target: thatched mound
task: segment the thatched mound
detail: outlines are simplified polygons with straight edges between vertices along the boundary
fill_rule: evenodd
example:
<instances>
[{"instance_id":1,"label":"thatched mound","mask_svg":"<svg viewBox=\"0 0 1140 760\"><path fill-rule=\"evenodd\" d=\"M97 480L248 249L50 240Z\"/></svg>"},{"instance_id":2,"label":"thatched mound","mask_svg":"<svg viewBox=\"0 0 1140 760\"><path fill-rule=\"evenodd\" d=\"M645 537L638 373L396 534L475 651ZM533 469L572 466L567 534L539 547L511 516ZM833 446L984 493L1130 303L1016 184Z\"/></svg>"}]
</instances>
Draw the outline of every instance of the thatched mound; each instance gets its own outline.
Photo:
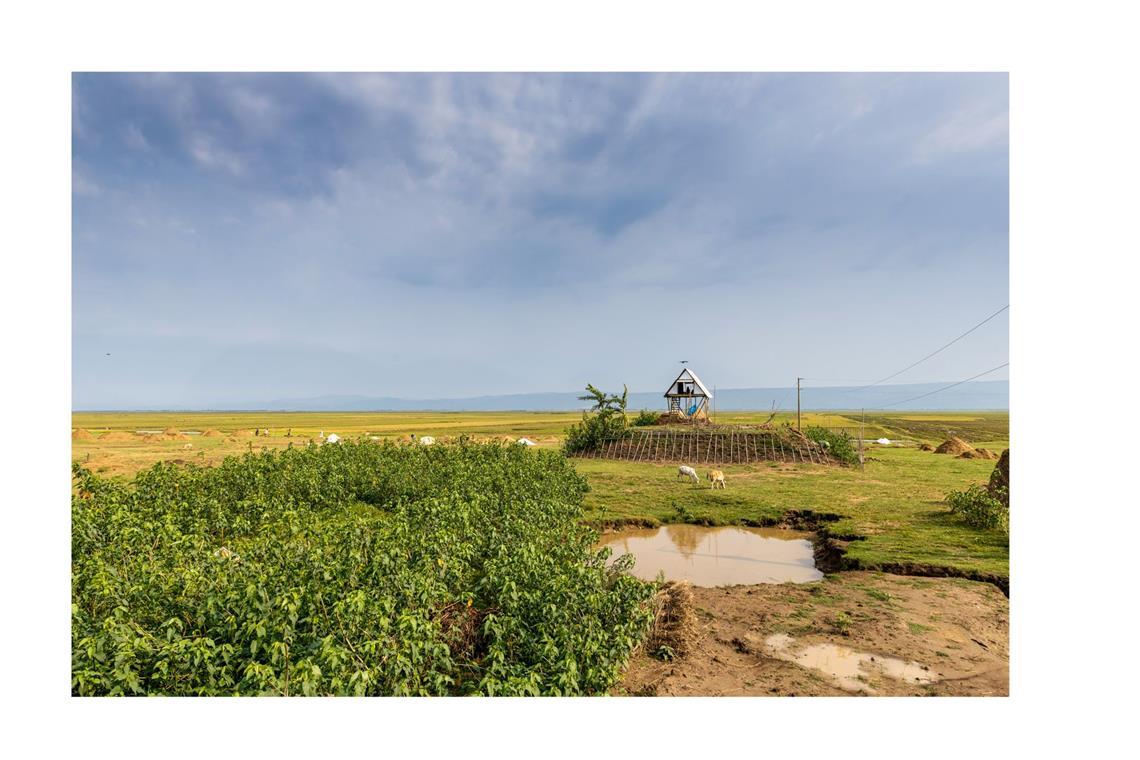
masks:
<instances>
[{"instance_id":1,"label":"thatched mound","mask_svg":"<svg viewBox=\"0 0 1140 760\"><path fill-rule=\"evenodd\" d=\"M934 447L928 443L921 443L918 447L919 451L931 452L935 451Z\"/></svg>"},{"instance_id":2,"label":"thatched mound","mask_svg":"<svg viewBox=\"0 0 1140 760\"><path fill-rule=\"evenodd\" d=\"M71 435L72 440L94 440L95 436L89 431L85 429L74 429Z\"/></svg>"},{"instance_id":3,"label":"thatched mound","mask_svg":"<svg viewBox=\"0 0 1140 760\"><path fill-rule=\"evenodd\" d=\"M980 458L991 460L999 460L999 455L995 452L985 448L977 448L976 453L980 455Z\"/></svg>"},{"instance_id":4,"label":"thatched mound","mask_svg":"<svg viewBox=\"0 0 1140 760\"><path fill-rule=\"evenodd\" d=\"M132 441L136 439L135 435L129 432L121 431L109 431L99 436L99 440L113 442Z\"/></svg>"},{"instance_id":5,"label":"thatched mound","mask_svg":"<svg viewBox=\"0 0 1140 760\"><path fill-rule=\"evenodd\" d=\"M965 441L957 437L951 437L935 449L933 453L942 454L949 454L958 456L968 451L973 451L973 447Z\"/></svg>"},{"instance_id":6,"label":"thatched mound","mask_svg":"<svg viewBox=\"0 0 1140 760\"><path fill-rule=\"evenodd\" d=\"M692 588L688 581L672 582L664 583L654 600L654 621L644 644L646 653L654 657L663 647L667 647L675 657L682 657L691 650L697 638L697 628Z\"/></svg>"},{"instance_id":7,"label":"thatched mound","mask_svg":"<svg viewBox=\"0 0 1140 760\"><path fill-rule=\"evenodd\" d=\"M679 411L668 411L670 412L663 413L657 418L656 425L662 425L684 423L687 419L683 413Z\"/></svg>"},{"instance_id":8,"label":"thatched mound","mask_svg":"<svg viewBox=\"0 0 1140 760\"><path fill-rule=\"evenodd\" d=\"M203 432L202 435L204 437L222 437L225 435L218 430L210 429Z\"/></svg>"},{"instance_id":9,"label":"thatched mound","mask_svg":"<svg viewBox=\"0 0 1140 760\"><path fill-rule=\"evenodd\" d=\"M1007 507L1009 502L1009 487L1010 483L1009 474L1009 449L1005 449L1002 453L994 470L991 474L988 486L989 493L1002 499Z\"/></svg>"}]
</instances>

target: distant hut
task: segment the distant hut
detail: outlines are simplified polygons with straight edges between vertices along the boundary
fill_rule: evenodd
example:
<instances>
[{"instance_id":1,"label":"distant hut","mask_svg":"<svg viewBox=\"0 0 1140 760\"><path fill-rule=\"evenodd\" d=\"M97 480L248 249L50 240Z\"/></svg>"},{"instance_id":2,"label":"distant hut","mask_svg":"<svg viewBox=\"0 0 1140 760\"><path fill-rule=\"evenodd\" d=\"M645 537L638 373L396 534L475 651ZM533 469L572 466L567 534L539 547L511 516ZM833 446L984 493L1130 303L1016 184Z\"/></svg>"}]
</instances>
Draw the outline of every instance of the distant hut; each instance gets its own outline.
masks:
<instances>
[{"instance_id":1,"label":"distant hut","mask_svg":"<svg viewBox=\"0 0 1140 760\"><path fill-rule=\"evenodd\" d=\"M691 369L685 368L670 385L664 396L667 400L669 413L678 413L687 418L707 418L709 402L714 396Z\"/></svg>"}]
</instances>

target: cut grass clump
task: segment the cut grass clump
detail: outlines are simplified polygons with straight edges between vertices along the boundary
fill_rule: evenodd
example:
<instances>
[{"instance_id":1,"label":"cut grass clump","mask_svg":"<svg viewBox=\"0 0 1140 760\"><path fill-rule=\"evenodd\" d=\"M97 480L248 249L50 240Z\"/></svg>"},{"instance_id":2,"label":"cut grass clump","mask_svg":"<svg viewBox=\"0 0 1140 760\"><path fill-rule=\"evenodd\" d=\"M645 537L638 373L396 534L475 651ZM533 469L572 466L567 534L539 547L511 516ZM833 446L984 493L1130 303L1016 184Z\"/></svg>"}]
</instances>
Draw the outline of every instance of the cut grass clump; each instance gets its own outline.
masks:
<instances>
[{"instance_id":1,"label":"cut grass clump","mask_svg":"<svg viewBox=\"0 0 1140 760\"><path fill-rule=\"evenodd\" d=\"M658 659L669 660L684 656L691 651L697 637L697 632L692 585L686 581L667 582L662 585L653 603L654 611L652 626L644 644L645 652Z\"/></svg>"}]
</instances>

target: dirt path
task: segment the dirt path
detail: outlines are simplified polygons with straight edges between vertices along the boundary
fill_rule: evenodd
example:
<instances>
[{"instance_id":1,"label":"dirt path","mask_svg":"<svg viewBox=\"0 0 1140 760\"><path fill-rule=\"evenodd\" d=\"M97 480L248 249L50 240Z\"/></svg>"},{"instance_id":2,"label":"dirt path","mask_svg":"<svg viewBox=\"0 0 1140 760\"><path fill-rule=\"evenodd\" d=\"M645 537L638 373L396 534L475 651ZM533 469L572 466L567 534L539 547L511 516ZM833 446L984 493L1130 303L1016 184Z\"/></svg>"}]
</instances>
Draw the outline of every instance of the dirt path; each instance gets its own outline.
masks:
<instances>
[{"instance_id":1,"label":"dirt path","mask_svg":"<svg viewBox=\"0 0 1140 760\"><path fill-rule=\"evenodd\" d=\"M730 695L1008 695L1008 658L1009 600L991 584L948 578L918 578L863 572L833 574L816 583L693 589L700 640L686 657L661 662L643 651L635 654L615 694L699 696Z\"/></svg>"}]
</instances>

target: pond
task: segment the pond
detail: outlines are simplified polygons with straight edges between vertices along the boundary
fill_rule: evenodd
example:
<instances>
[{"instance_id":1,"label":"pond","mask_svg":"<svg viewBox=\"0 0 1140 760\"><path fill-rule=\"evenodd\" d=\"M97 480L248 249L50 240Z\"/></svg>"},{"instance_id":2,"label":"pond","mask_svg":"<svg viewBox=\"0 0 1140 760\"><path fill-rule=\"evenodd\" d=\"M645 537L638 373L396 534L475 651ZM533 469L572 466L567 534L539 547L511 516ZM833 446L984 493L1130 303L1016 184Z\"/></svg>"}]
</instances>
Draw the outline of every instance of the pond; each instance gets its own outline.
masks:
<instances>
[{"instance_id":1,"label":"pond","mask_svg":"<svg viewBox=\"0 0 1140 760\"><path fill-rule=\"evenodd\" d=\"M631 574L646 580L653 580L662 572L666 580L687 580L697 586L712 587L727 585L794 582L803 583L819 580L823 575L815 566L810 533L773 528L711 527L677 524L658 528L625 530L601 535L599 545L612 547L612 561L624 554L633 554L637 560Z\"/></svg>"}]
</instances>

